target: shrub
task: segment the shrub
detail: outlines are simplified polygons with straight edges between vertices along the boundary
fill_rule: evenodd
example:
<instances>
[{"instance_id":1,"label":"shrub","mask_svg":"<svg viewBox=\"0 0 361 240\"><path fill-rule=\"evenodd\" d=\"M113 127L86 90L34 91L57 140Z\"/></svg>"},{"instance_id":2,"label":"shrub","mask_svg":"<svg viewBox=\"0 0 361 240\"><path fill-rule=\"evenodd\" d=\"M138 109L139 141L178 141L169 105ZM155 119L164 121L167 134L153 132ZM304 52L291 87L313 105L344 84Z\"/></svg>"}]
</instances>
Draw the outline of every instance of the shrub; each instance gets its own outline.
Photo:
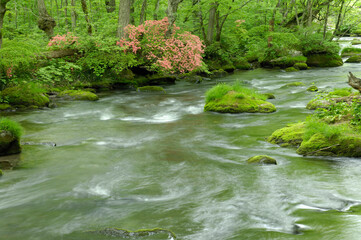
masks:
<instances>
[{"instance_id":1,"label":"shrub","mask_svg":"<svg viewBox=\"0 0 361 240\"><path fill-rule=\"evenodd\" d=\"M323 35L319 33L312 33L310 34L301 34L300 37L300 44L302 53L306 56L308 56L314 54L321 54L338 55L340 48L338 44L338 43L326 40L323 39Z\"/></svg>"},{"instance_id":2,"label":"shrub","mask_svg":"<svg viewBox=\"0 0 361 240\"><path fill-rule=\"evenodd\" d=\"M23 133L23 129L20 125L20 124L8 118L0 118L0 130L3 131L7 131L11 132L11 133L14 137L19 139L22 135Z\"/></svg>"},{"instance_id":3,"label":"shrub","mask_svg":"<svg viewBox=\"0 0 361 240\"><path fill-rule=\"evenodd\" d=\"M128 25L125 29L127 36L127 38L120 39L116 44L126 51L131 52L143 59L146 64L153 70L164 72L176 73L177 72L181 73L194 71L202 66L202 61L203 45L199 37L186 32L181 33L175 25L173 27L172 35L167 37L166 33L168 29L168 19L166 18L160 21L154 20L145 21L145 23L136 27L132 25Z\"/></svg>"},{"instance_id":4,"label":"shrub","mask_svg":"<svg viewBox=\"0 0 361 240\"><path fill-rule=\"evenodd\" d=\"M56 36L51 38L47 46L51 48L49 49L56 50L60 49L77 48L75 47L79 46L78 39L73 33L69 32L63 35L56 35Z\"/></svg>"}]
</instances>

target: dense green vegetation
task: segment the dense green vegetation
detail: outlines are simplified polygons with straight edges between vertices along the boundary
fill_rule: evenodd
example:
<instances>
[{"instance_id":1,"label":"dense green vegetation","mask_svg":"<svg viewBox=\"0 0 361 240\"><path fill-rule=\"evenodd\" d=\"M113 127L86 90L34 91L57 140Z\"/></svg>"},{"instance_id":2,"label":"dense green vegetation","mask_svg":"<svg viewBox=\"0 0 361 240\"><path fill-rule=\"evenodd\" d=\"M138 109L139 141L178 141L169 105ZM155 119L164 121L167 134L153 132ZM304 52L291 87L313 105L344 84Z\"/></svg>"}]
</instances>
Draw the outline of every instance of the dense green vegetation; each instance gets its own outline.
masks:
<instances>
[{"instance_id":1,"label":"dense green vegetation","mask_svg":"<svg viewBox=\"0 0 361 240\"><path fill-rule=\"evenodd\" d=\"M157 73L194 73L217 74L221 71L231 72L237 69L248 69L259 66L289 68L288 72L295 69L307 69L307 63L316 66L336 66L343 64L333 58L339 51L338 44L332 41L336 36L358 34L361 25L357 19L357 4L350 1L290 1L269 1L260 3L255 1L211 1L207 0L193 1L166 0L60 1L29 1L3 0L0 6L0 32L0 90L17 85L30 82L40 83L48 93L56 89L64 90L68 89L75 90L94 86L107 81L105 88L124 87L137 87L150 84L146 81L138 80L139 76L150 75ZM0 102L13 104L2 97ZM318 61L334 62L328 65Z\"/></svg>"},{"instance_id":2,"label":"dense green vegetation","mask_svg":"<svg viewBox=\"0 0 361 240\"><path fill-rule=\"evenodd\" d=\"M23 133L23 128L16 122L7 118L1 118L0 121L0 131L7 131L11 133L13 137L17 138L19 139Z\"/></svg>"}]
</instances>

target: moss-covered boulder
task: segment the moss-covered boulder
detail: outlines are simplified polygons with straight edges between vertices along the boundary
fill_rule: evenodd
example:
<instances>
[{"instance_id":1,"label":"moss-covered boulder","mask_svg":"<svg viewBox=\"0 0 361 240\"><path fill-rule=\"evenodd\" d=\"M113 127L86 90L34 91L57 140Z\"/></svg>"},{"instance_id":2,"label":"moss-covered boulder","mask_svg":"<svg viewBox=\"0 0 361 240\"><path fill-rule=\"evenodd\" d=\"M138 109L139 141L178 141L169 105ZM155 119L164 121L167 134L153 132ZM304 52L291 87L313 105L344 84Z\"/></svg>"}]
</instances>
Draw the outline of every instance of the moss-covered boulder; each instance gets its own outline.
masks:
<instances>
[{"instance_id":1,"label":"moss-covered boulder","mask_svg":"<svg viewBox=\"0 0 361 240\"><path fill-rule=\"evenodd\" d=\"M2 111L12 109L11 105L4 103L0 103L0 111Z\"/></svg>"},{"instance_id":2,"label":"moss-covered boulder","mask_svg":"<svg viewBox=\"0 0 361 240\"><path fill-rule=\"evenodd\" d=\"M286 84L281 87L282 88L299 87L305 86L305 84L301 82L292 82L287 84Z\"/></svg>"},{"instance_id":3,"label":"moss-covered boulder","mask_svg":"<svg viewBox=\"0 0 361 240\"><path fill-rule=\"evenodd\" d=\"M308 69L308 65L304 62L305 63L296 63L292 66L295 68L301 70L307 70Z\"/></svg>"},{"instance_id":4,"label":"moss-covered boulder","mask_svg":"<svg viewBox=\"0 0 361 240\"><path fill-rule=\"evenodd\" d=\"M302 142L305 129L305 124L303 123L298 123L294 124L290 124L283 128L279 129L274 132L273 132L271 136L267 138L267 141L274 144L277 144L283 147L287 147L289 146L294 147L298 147Z\"/></svg>"},{"instance_id":5,"label":"moss-covered boulder","mask_svg":"<svg viewBox=\"0 0 361 240\"><path fill-rule=\"evenodd\" d=\"M19 108L30 107L34 108L45 107L49 104L50 100L46 94L46 90L41 88L39 85L33 84L20 84L16 86L4 89L1 93L1 98L6 99L11 106L17 107Z\"/></svg>"},{"instance_id":6,"label":"moss-covered boulder","mask_svg":"<svg viewBox=\"0 0 361 240\"><path fill-rule=\"evenodd\" d=\"M304 63L307 61L307 58L301 55L297 55L299 56L286 56L271 60L269 63L272 67L277 67L284 68L293 67L295 64Z\"/></svg>"},{"instance_id":7,"label":"moss-covered boulder","mask_svg":"<svg viewBox=\"0 0 361 240\"><path fill-rule=\"evenodd\" d=\"M348 63L360 63L361 61L361 55L355 55L353 56L352 56L345 61Z\"/></svg>"},{"instance_id":8,"label":"moss-covered boulder","mask_svg":"<svg viewBox=\"0 0 361 240\"><path fill-rule=\"evenodd\" d=\"M270 113L276 111L275 107L272 103L265 101L267 99L265 95L261 94L258 94L255 90L247 88L237 83L232 86L224 84L219 84L207 91L206 96L206 103L204 109L206 111L210 111L224 113L244 113L242 112L254 113L258 112L263 113Z\"/></svg>"},{"instance_id":9,"label":"moss-covered boulder","mask_svg":"<svg viewBox=\"0 0 361 240\"><path fill-rule=\"evenodd\" d=\"M144 86L142 87L138 87L137 90L139 92L164 92L164 93L166 92L163 87L157 86Z\"/></svg>"},{"instance_id":10,"label":"moss-covered boulder","mask_svg":"<svg viewBox=\"0 0 361 240\"><path fill-rule=\"evenodd\" d=\"M222 65L221 68L222 69L226 72L229 73L231 73L235 71L236 67L232 64L224 64L226 65Z\"/></svg>"},{"instance_id":11,"label":"moss-covered boulder","mask_svg":"<svg viewBox=\"0 0 361 240\"><path fill-rule=\"evenodd\" d=\"M22 128L18 123L7 118L1 118L0 121L0 156L2 156L20 153L21 152L20 139L21 136L23 132Z\"/></svg>"},{"instance_id":12,"label":"moss-covered boulder","mask_svg":"<svg viewBox=\"0 0 361 240\"><path fill-rule=\"evenodd\" d=\"M247 163L254 164L270 164L277 165L277 161L273 158L266 155L257 155L259 156L254 156L248 159L247 162Z\"/></svg>"},{"instance_id":13,"label":"moss-covered boulder","mask_svg":"<svg viewBox=\"0 0 361 240\"><path fill-rule=\"evenodd\" d=\"M284 70L287 72L296 72L300 70L293 67L289 67Z\"/></svg>"},{"instance_id":14,"label":"moss-covered boulder","mask_svg":"<svg viewBox=\"0 0 361 240\"><path fill-rule=\"evenodd\" d=\"M275 99L276 98L274 94L270 93L263 93L264 97L265 95L267 99Z\"/></svg>"},{"instance_id":15,"label":"moss-covered boulder","mask_svg":"<svg viewBox=\"0 0 361 240\"><path fill-rule=\"evenodd\" d=\"M328 108L332 105L332 102L328 100L322 99L312 99L311 102L310 100L306 106L307 109L311 110L315 110L319 108L327 109Z\"/></svg>"},{"instance_id":16,"label":"moss-covered boulder","mask_svg":"<svg viewBox=\"0 0 361 240\"><path fill-rule=\"evenodd\" d=\"M99 97L95 94L89 91L77 90L65 90L58 94L58 97L65 98L63 99L80 100L95 101L99 99Z\"/></svg>"},{"instance_id":17,"label":"moss-covered boulder","mask_svg":"<svg viewBox=\"0 0 361 240\"><path fill-rule=\"evenodd\" d=\"M343 64L342 58L338 55L322 54L315 54L307 56L307 65L313 67L335 67L342 66Z\"/></svg>"},{"instance_id":18,"label":"moss-covered boulder","mask_svg":"<svg viewBox=\"0 0 361 240\"><path fill-rule=\"evenodd\" d=\"M361 41L357 39L353 39L351 42L352 45L360 45L361 43Z\"/></svg>"},{"instance_id":19,"label":"moss-covered boulder","mask_svg":"<svg viewBox=\"0 0 361 240\"><path fill-rule=\"evenodd\" d=\"M341 57L347 57L356 55L360 55L361 53L361 48L345 48L343 49L342 49L341 53Z\"/></svg>"},{"instance_id":20,"label":"moss-covered boulder","mask_svg":"<svg viewBox=\"0 0 361 240\"><path fill-rule=\"evenodd\" d=\"M248 62L246 58L241 58L236 60L233 62L233 66L234 65L236 69L244 70L248 70L252 69L252 67L250 63Z\"/></svg>"},{"instance_id":21,"label":"moss-covered boulder","mask_svg":"<svg viewBox=\"0 0 361 240\"><path fill-rule=\"evenodd\" d=\"M307 91L312 92L317 92L318 91L318 87L314 85L311 85L308 89L307 87Z\"/></svg>"},{"instance_id":22,"label":"moss-covered boulder","mask_svg":"<svg viewBox=\"0 0 361 240\"><path fill-rule=\"evenodd\" d=\"M361 135L357 134L343 134L330 139L325 136L321 133L316 133L307 141L303 141L299 148L297 149L297 153L304 156L308 155L315 156L334 156L355 157L361 157Z\"/></svg>"},{"instance_id":23,"label":"moss-covered boulder","mask_svg":"<svg viewBox=\"0 0 361 240\"><path fill-rule=\"evenodd\" d=\"M0 170L0 177L3 176L3 173L1 169Z\"/></svg>"}]
</instances>

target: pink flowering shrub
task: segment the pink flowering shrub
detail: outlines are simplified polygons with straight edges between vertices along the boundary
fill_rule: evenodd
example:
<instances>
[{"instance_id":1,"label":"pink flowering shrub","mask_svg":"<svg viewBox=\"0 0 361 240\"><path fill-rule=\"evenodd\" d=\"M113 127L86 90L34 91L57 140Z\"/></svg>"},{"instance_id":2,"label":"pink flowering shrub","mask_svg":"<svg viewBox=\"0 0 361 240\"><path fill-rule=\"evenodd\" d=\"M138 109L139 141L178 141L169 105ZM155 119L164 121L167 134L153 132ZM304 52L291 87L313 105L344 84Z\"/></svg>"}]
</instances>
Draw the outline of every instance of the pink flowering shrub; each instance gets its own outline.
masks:
<instances>
[{"instance_id":1,"label":"pink flowering shrub","mask_svg":"<svg viewBox=\"0 0 361 240\"><path fill-rule=\"evenodd\" d=\"M173 73L181 73L190 72L199 68L202 66L202 57L204 45L198 36L193 35L188 32L180 33L179 28L174 25L172 35L166 38L166 34L168 27L168 19L166 18L160 20L150 20L139 26L128 25L125 29L128 38L123 38L118 41L117 45L124 49L124 52L131 52L141 57L154 70Z\"/></svg>"},{"instance_id":2,"label":"pink flowering shrub","mask_svg":"<svg viewBox=\"0 0 361 240\"><path fill-rule=\"evenodd\" d=\"M59 49L70 48L74 47L78 45L78 37L74 36L73 33L69 32L67 34L61 35L56 35L56 36L51 38L48 44L48 47L50 47L54 49Z\"/></svg>"}]
</instances>

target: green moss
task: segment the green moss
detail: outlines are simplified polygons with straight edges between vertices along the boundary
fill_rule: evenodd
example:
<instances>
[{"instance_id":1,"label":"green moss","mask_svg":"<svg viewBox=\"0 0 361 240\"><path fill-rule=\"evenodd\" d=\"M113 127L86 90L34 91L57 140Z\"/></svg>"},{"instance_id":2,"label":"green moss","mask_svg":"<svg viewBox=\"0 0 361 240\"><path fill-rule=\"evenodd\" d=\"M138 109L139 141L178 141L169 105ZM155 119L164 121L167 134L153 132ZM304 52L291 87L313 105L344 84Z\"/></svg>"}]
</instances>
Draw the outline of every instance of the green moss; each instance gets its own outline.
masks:
<instances>
[{"instance_id":1,"label":"green moss","mask_svg":"<svg viewBox=\"0 0 361 240\"><path fill-rule=\"evenodd\" d=\"M87 91L77 90L65 90L67 91L63 91L57 96L67 98L74 100L84 100L95 101L99 99L99 97L95 94L91 92Z\"/></svg>"},{"instance_id":2,"label":"green moss","mask_svg":"<svg viewBox=\"0 0 361 240\"><path fill-rule=\"evenodd\" d=\"M352 88L335 88L334 91L330 92L329 95L330 97L335 96L343 97L350 96L352 93Z\"/></svg>"},{"instance_id":3,"label":"green moss","mask_svg":"<svg viewBox=\"0 0 361 240\"><path fill-rule=\"evenodd\" d=\"M352 45L357 45L361 44L361 41L357 39L353 39L351 42Z\"/></svg>"},{"instance_id":4,"label":"green moss","mask_svg":"<svg viewBox=\"0 0 361 240\"><path fill-rule=\"evenodd\" d=\"M318 108L325 108L325 109L329 107L332 103L330 101L321 99L313 99L307 104L306 108L310 110L316 110Z\"/></svg>"},{"instance_id":5,"label":"green moss","mask_svg":"<svg viewBox=\"0 0 361 240\"><path fill-rule=\"evenodd\" d=\"M291 67L298 63L305 63L307 60L307 58L303 56L285 56L275 59L271 60L270 63L273 66L271 67L275 67L286 68Z\"/></svg>"},{"instance_id":6,"label":"green moss","mask_svg":"<svg viewBox=\"0 0 361 240\"><path fill-rule=\"evenodd\" d=\"M12 108L11 105L3 103L0 103L0 111L7 110Z\"/></svg>"},{"instance_id":7,"label":"green moss","mask_svg":"<svg viewBox=\"0 0 361 240\"><path fill-rule=\"evenodd\" d=\"M279 129L274 132L273 132L271 136L267 138L267 141L274 144L277 144L284 147L290 146L294 147L298 147L302 142L305 129L305 124L303 123L297 123L295 124L291 124L283 128Z\"/></svg>"},{"instance_id":8,"label":"green moss","mask_svg":"<svg viewBox=\"0 0 361 240\"><path fill-rule=\"evenodd\" d=\"M345 61L348 63L360 63L361 61L361 55L355 55L353 56L352 56Z\"/></svg>"},{"instance_id":9,"label":"green moss","mask_svg":"<svg viewBox=\"0 0 361 240\"><path fill-rule=\"evenodd\" d=\"M7 131L11 133L14 137L18 139L22 136L23 132L23 129L20 124L10 119L6 118L0 118L0 131Z\"/></svg>"},{"instance_id":10,"label":"green moss","mask_svg":"<svg viewBox=\"0 0 361 240\"><path fill-rule=\"evenodd\" d=\"M338 55L320 54L314 54L307 57L307 64L308 66L317 67L333 67L342 66L343 64L343 62L340 56Z\"/></svg>"},{"instance_id":11,"label":"green moss","mask_svg":"<svg viewBox=\"0 0 361 240\"><path fill-rule=\"evenodd\" d=\"M11 105L16 107L21 106L28 107L32 106L43 107L47 106L49 102L49 98L45 95L46 90L35 84L19 84L18 86L7 88L1 92L1 96L3 99L7 99L8 103Z\"/></svg>"},{"instance_id":12,"label":"green moss","mask_svg":"<svg viewBox=\"0 0 361 240\"><path fill-rule=\"evenodd\" d=\"M341 57L345 57L350 56L357 55L361 54L361 49L359 48L346 48L342 49L341 53Z\"/></svg>"},{"instance_id":13,"label":"green moss","mask_svg":"<svg viewBox=\"0 0 361 240\"><path fill-rule=\"evenodd\" d=\"M287 72L295 72L300 70L293 67L289 67L284 70Z\"/></svg>"},{"instance_id":14,"label":"green moss","mask_svg":"<svg viewBox=\"0 0 361 240\"><path fill-rule=\"evenodd\" d=\"M251 64L248 62L246 58L240 58L238 59L234 61L233 60L233 65L234 65L236 69L244 70L248 70L252 68Z\"/></svg>"},{"instance_id":15,"label":"green moss","mask_svg":"<svg viewBox=\"0 0 361 240\"><path fill-rule=\"evenodd\" d=\"M259 156L255 156L248 159L247 162L253 164L272 164L277 165L277 161L273 158L266 155L257 155Z\"/></svg>"},{"instance_id":16,"label":"green moss","mask_svg":"<svg viewBox=\"0 0 361 240\"><path fill-rule=\"evenodd\" d=\"M298 87L303 86L305 86L305 84L301 82L291 82L293 83L289 83L282 86L281 88Z\"/></svg>"},{"instance_id":17,"label":"green moss","mask_svg":"<svg viewBox=\"0 0 361 240\"><path fill-rule=\"evenodd\" d=\"M311 85L307 90L307 91L312 92L317 92L318 91L318 87L314 85Z\"/></svg>"},{"instance_id":18,"label":"green moss","mask_svg":"<svg viewBox=\"0 0 361 240\"><path fill-rule=\"evenodd\" d=\"M142 86L144 87L139 87L138 86L137 91L142 92L164 92L164 93L166 92L163 87L157 86Z\"/></svg>"},{"instance_id":19,"label":"green moss","mask_svg":"<svg viewBox=\"0 0 361 240\"><path fill-rule=\"evenodd\" d=\"M226 72L228 73L235 72L233 71L237 68L232 64L225 64L227 65L222 65L221 68L222 69Z\"/></svg>"},{"instance_id":20,"label":"green moss","mask_svg":"<svg viewBox=\"0 0 361 240\"><path fill-rule=\"evenodd\" d=\"M301 70L307 70L308 69L308 65L305 63L296 63L292 66L295 68Z\"/></svg>"},{"instance_id":21,"label":"green moss","mask_svg":"<svg viewBox=\"0 0 361 240\"><path fill-rule=\"evenodd\" d=\"M0 177L3 176L3 173L1 169L0 170Z\"/></svg>"},{"instance_id":22,"label":"green moss","mask_svg":"<svg viewBox=\"0 0 361 240\"><path fill-rule=\"evenodd\" d=\"M277 110L273 104L260 99L256 99L256 98L238 93L234 91L230 91L220 99L216 100L210 101L205 105L204 110L207 111L211 111L223 113L240 113L245 112L254 113L258 112L265 113L271 113Z\"/></svg>"}]
</instances>

